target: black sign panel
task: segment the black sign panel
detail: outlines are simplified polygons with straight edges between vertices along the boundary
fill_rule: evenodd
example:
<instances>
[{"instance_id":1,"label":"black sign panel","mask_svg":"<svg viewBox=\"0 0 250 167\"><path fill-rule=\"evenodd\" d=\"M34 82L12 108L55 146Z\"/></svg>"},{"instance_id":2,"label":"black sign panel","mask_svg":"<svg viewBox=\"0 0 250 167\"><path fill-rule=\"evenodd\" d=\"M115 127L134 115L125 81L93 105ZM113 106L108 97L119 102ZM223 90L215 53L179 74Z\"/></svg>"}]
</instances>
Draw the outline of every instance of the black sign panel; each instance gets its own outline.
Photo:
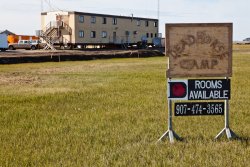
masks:
<instances>
[{"instance_id":1,"label":"black sign panel","mask_svg":"<svg viewBox=\"0 0 250 167\"><path fill-rule=\"evenodd\" d=\"M174 104L174 108L175 116L192 116L209 115L224 115L224 113L225 107L224 102L193 102L195 103L189 102L183 103L176 103Z\"/></svg>"},{"instance_id":2,"label":"black sign panel","mask_svg":"<svg viewBox=\"0 0 250 167\"><path fill-rule=\"evenodd\" d=\"M230 79L189 79L188 82L188 100L229 100L230 98Z\"/></svg>"}]
</instances>

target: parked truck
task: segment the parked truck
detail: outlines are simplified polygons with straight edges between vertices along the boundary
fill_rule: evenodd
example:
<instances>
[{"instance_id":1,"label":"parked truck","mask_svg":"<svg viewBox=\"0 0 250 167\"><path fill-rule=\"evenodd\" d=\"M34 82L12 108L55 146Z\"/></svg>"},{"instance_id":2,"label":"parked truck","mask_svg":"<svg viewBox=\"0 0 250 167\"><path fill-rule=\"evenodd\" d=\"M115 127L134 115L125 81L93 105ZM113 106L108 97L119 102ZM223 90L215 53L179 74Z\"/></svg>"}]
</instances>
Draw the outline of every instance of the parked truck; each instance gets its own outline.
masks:
<instances>
[{"instance_id":1,"label":"parked truck","mask_svg":"<svg viewBox=\"0 0 250 167\"><path fill-rule=\"evenodd\" d=\"M2 51L6 51L8 48L7 35L5 34L0 34L0 50Z\"/></svg>"},{"instance_id":2,"label":"parked truck","mask_svg":"<svg viewBox=\"0 0 250 167\"><path fill-rule=\"evenodd\" d=\"M20 40L16 43L9 43L8 49L10 50L21 49L31 50L29 49L34 50L35 50L40 48L39 41L37 40Z\"/></svg>"}]
</instances>

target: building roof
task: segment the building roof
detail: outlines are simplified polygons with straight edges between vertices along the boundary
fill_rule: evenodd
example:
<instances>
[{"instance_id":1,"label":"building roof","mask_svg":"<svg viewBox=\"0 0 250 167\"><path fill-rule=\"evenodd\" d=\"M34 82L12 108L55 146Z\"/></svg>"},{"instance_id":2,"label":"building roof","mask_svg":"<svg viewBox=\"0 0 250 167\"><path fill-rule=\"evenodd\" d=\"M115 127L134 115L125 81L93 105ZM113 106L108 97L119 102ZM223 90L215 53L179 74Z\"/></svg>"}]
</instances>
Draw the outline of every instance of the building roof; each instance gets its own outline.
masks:
<instances>
[{"instance_id":1,"label":"building roof","mask_svg":"<svg viewBox=\"0 0 250 167\"><path fill-rule=\"evenodd\" d=\"M14 33L8 30L0 30L0 34L12 35L16 35Z\"/></svg>"},{"instance_id":2,"label":"building roof","mask_svg":"<svg viewBox=\"0 0 250 167\"><path fill-rule=\"evenodd\" d=\"M150 18L137 17L129 16L112 15L108 14L104 14L92 13L82 12L72 11L68 11L69 14L73 14L84 15L93 16L108 17L122 18L127 19L143 20L145 20L158 21L158 19ZM43 15L48 15L46 14L51 12L44 12L40 14Z\"/></svg>"}]
</instances>

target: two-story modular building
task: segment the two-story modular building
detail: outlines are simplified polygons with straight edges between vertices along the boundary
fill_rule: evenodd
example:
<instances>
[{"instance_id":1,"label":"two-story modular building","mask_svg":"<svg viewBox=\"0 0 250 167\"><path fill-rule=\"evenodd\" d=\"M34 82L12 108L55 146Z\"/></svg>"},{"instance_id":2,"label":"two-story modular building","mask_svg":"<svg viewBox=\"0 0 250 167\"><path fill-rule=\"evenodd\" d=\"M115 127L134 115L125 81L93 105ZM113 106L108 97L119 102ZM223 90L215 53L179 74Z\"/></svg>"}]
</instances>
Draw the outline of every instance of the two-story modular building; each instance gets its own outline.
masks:
<instances>
[{"instance_id":1,"label":"two-story modular building","mask_svg":"<svg viewBox=\"0 0 250 167\"><path fill-rule=\"evenodd\" d=\"M66 44L64 43L75 45L73 46L83 45L81 46L94 45L106 45L110 44L117 45L132 45L142 41L147 41L148 43L152 43L154 38L158 37L158 19L136 17L130 16L125 16L111 15L91 13L77 12L74 11L70 12L57 11L55 12L47 12L41 13L41 23L42 31L40 31L40 36L51 45L55 43Z\"/></svg>"}]
</instances>

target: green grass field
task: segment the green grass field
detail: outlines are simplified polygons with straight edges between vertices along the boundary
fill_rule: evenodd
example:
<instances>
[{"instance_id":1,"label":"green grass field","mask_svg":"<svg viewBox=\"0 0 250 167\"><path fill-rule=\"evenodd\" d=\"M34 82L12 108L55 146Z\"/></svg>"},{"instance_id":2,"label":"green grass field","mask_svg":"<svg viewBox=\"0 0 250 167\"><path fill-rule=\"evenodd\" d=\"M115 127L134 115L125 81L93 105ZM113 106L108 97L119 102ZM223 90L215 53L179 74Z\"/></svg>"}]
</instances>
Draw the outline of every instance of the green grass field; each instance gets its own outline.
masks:
<instances>
[{"instance_id":1,"label":"green grass field","mask_svg":"<svg viewBox=\"0 0 250 167\"><path fill-rule=\"evenodd\" d=\"M173 117L174 130L185 140L171 144L167 141L156 144L157 139L167 130L166 80L165 76L167 57L98 60L75 62L47 63L7 65L0 65L0 166L82 166L86 167L99 166L182 166L193 166L197 167L206 166L213 166L228 167L239 166L246 167L250 165L250 53L237 51L233 56L233 68L232 89L230 105L230 127L243 139L235 141L229 141L225 138L218 141L212 140L224 127L224 116Z\"/></svg>"}]
</instances>

